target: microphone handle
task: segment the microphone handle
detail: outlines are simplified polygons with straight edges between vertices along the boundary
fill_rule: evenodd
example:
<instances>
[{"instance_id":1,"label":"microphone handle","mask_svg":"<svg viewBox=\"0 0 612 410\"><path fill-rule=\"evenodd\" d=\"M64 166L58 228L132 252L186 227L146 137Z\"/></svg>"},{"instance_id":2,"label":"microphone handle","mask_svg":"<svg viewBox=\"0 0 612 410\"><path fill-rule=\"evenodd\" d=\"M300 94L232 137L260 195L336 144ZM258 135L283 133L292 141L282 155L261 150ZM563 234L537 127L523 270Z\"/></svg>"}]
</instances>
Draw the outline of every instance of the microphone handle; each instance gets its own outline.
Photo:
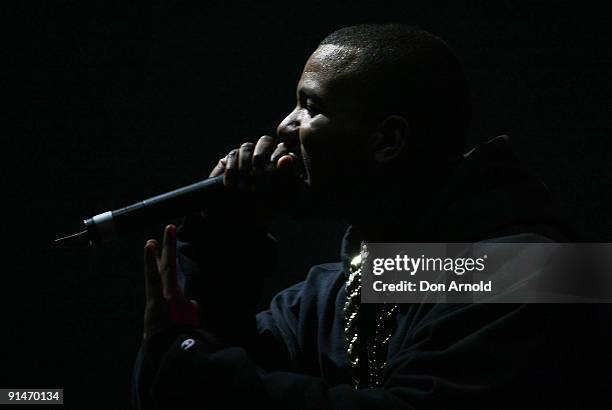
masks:
<instances>
[{"instance_id":1,"label":"microphone handle","mask_svg":"<svg viewBox=\"0 0 612 410\"><path fill-rule=\"evenodd\" d=\"M158 195L116 210L105 212L84 220L84 224L91 243L108 242L117 239L122 232L136 231L156 220L166 220L182 216L202 208L205 200L218 193L224 188L222 175L215 177L206 179L172 191Z\"/></svg>"}]
</instances>

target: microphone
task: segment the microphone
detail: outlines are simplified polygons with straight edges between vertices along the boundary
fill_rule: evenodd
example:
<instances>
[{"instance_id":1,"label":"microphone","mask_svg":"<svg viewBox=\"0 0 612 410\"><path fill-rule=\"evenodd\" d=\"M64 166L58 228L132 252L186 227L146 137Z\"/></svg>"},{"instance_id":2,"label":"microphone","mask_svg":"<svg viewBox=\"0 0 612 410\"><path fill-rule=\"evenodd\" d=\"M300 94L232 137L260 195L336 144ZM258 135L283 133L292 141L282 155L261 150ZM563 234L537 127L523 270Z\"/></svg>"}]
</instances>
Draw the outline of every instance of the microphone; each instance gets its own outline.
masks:
<instances>
[{"instance_id":1,"label":"microphone","mask_svg":"<svg viewBox=\"0 0 612 410\"><path fill-rule=\"evenodd\" d=\"M223 180L223 175L206 179L184 187L146 199L128 206L111 211L104 212L84 220L84 230L73 234L56 239L55 243L87 238L90 244L114 241L122 233L136 230L155 220L171 219L182 216L202 208L203 202L224 189Z\"/></svg>"}]
</instances>

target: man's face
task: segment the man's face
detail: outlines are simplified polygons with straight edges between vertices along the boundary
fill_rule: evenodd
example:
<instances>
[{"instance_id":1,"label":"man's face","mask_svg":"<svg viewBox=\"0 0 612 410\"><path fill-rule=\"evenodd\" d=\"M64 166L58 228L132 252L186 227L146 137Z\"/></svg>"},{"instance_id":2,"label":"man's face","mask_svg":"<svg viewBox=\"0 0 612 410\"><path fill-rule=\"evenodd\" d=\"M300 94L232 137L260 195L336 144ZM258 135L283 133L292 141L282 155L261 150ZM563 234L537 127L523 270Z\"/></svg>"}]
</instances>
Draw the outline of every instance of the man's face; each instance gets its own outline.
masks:
<instances>
[{"instance_id":1,"label":"man's face","mask_svg":"<svg viewBox=\"0 0 612 410\"><path fill-rule=\"evenodd\" d=\"M364 124L368 114L363 94L351 79L351 71L358 56L355 50L333 45L325 45L318 48L307 61L297 87L297 105L279 125L277 131L278 135L291 151L299 155L303 161L307 180L314 192L329 197L333 195L337 201L342 199L343 194L350 194L349 190L358 182L366 168L365 144L369 130Z\"/></svg>"}]
</instances>

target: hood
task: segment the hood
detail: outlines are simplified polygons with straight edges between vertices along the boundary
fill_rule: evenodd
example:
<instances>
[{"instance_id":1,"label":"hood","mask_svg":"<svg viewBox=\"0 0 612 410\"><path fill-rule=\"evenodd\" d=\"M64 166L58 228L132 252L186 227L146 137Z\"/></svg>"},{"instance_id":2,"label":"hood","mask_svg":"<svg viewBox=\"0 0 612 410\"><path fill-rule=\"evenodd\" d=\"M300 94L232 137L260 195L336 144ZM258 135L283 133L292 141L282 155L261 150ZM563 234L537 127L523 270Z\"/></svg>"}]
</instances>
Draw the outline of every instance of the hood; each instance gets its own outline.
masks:
<instances>
[{"instance_id":1,"label":"hood","mask_svg":"<svg viewBox=\"0 0 612 410\"><path fill-rule=\"evenodd\" d=\"M554 240L566 240L569 235L561 222L558 208L545 184L521 163L512 150L509 137L505 135L501 135L479 145L465 154L462 161L442 192L439 200L425 220L429 223L422 228L433 230L438 238L449 238L445 241L455 241L472 242L519 233L536 233Z\"/></svg>"},{"instance_id":2,"label":"hood","mask_svg":"<svg viewBox=\"0 0 612 410\"><path fill-rule=\"evenodd\" d=\"M506 135L501 135L480 144L465 154L446 184L438 191L427 210L421 213L407 216L412 221L407 229L411 231L409 237L419 237L421 242L473 242L521 233L535 233L557 241L567 241L570 235L568 230L561 221L558 210L546 186L518 160L511 147L510 138ZM345 234L341 250L342 258L345 263L358 251L362 238L355 228L349 227Z\"/></svg>"}]
</instances>

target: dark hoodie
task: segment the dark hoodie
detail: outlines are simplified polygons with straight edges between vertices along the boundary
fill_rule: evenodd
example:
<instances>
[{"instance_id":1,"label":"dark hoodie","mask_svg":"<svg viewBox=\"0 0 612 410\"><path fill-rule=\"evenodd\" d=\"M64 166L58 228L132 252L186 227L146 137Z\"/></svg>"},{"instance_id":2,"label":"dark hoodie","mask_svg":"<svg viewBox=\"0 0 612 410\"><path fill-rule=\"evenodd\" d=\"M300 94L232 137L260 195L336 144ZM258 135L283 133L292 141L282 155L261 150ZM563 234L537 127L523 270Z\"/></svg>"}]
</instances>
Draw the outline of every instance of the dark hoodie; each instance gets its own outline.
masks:
<instances>
[{"instance_id":1,"label":"dark hoodie","mask_svg":"<svg viewBox=\"0 0 612 410\"><path fill-rule=\"evenodd\" d=\"M218 222L192 215L180 228L178 237L179 271L188 297L199 299L204 329L175 328L148 340L139 351L134 374L134 404L136 408L191 409L255 408L302 409L541 409L612 408L602 400L610 400L609 391L611 356L607 349L611 329L607 305L425 304L401 304L395 318L395 330L388 346L383 385L379 389L353 389L347 361L343 311L348 263L357 252L362 238L352 227L347 230L341 248L341 262L313 266L305 280L277 294L266 311L254 315L262 275L272 271L275 259L275 241L269 236L254 233L249 237L232 237L233 249L224 248L228 236ZM503 237L505 242L516 240L567 240L568 234L559 222L546 188L520 165L509 148L507 137L495 138L469 152L436 203L414 228L440 241L470 242ZM196 342L185 350L186 339Z\"/></svg>"}]
</instances>

